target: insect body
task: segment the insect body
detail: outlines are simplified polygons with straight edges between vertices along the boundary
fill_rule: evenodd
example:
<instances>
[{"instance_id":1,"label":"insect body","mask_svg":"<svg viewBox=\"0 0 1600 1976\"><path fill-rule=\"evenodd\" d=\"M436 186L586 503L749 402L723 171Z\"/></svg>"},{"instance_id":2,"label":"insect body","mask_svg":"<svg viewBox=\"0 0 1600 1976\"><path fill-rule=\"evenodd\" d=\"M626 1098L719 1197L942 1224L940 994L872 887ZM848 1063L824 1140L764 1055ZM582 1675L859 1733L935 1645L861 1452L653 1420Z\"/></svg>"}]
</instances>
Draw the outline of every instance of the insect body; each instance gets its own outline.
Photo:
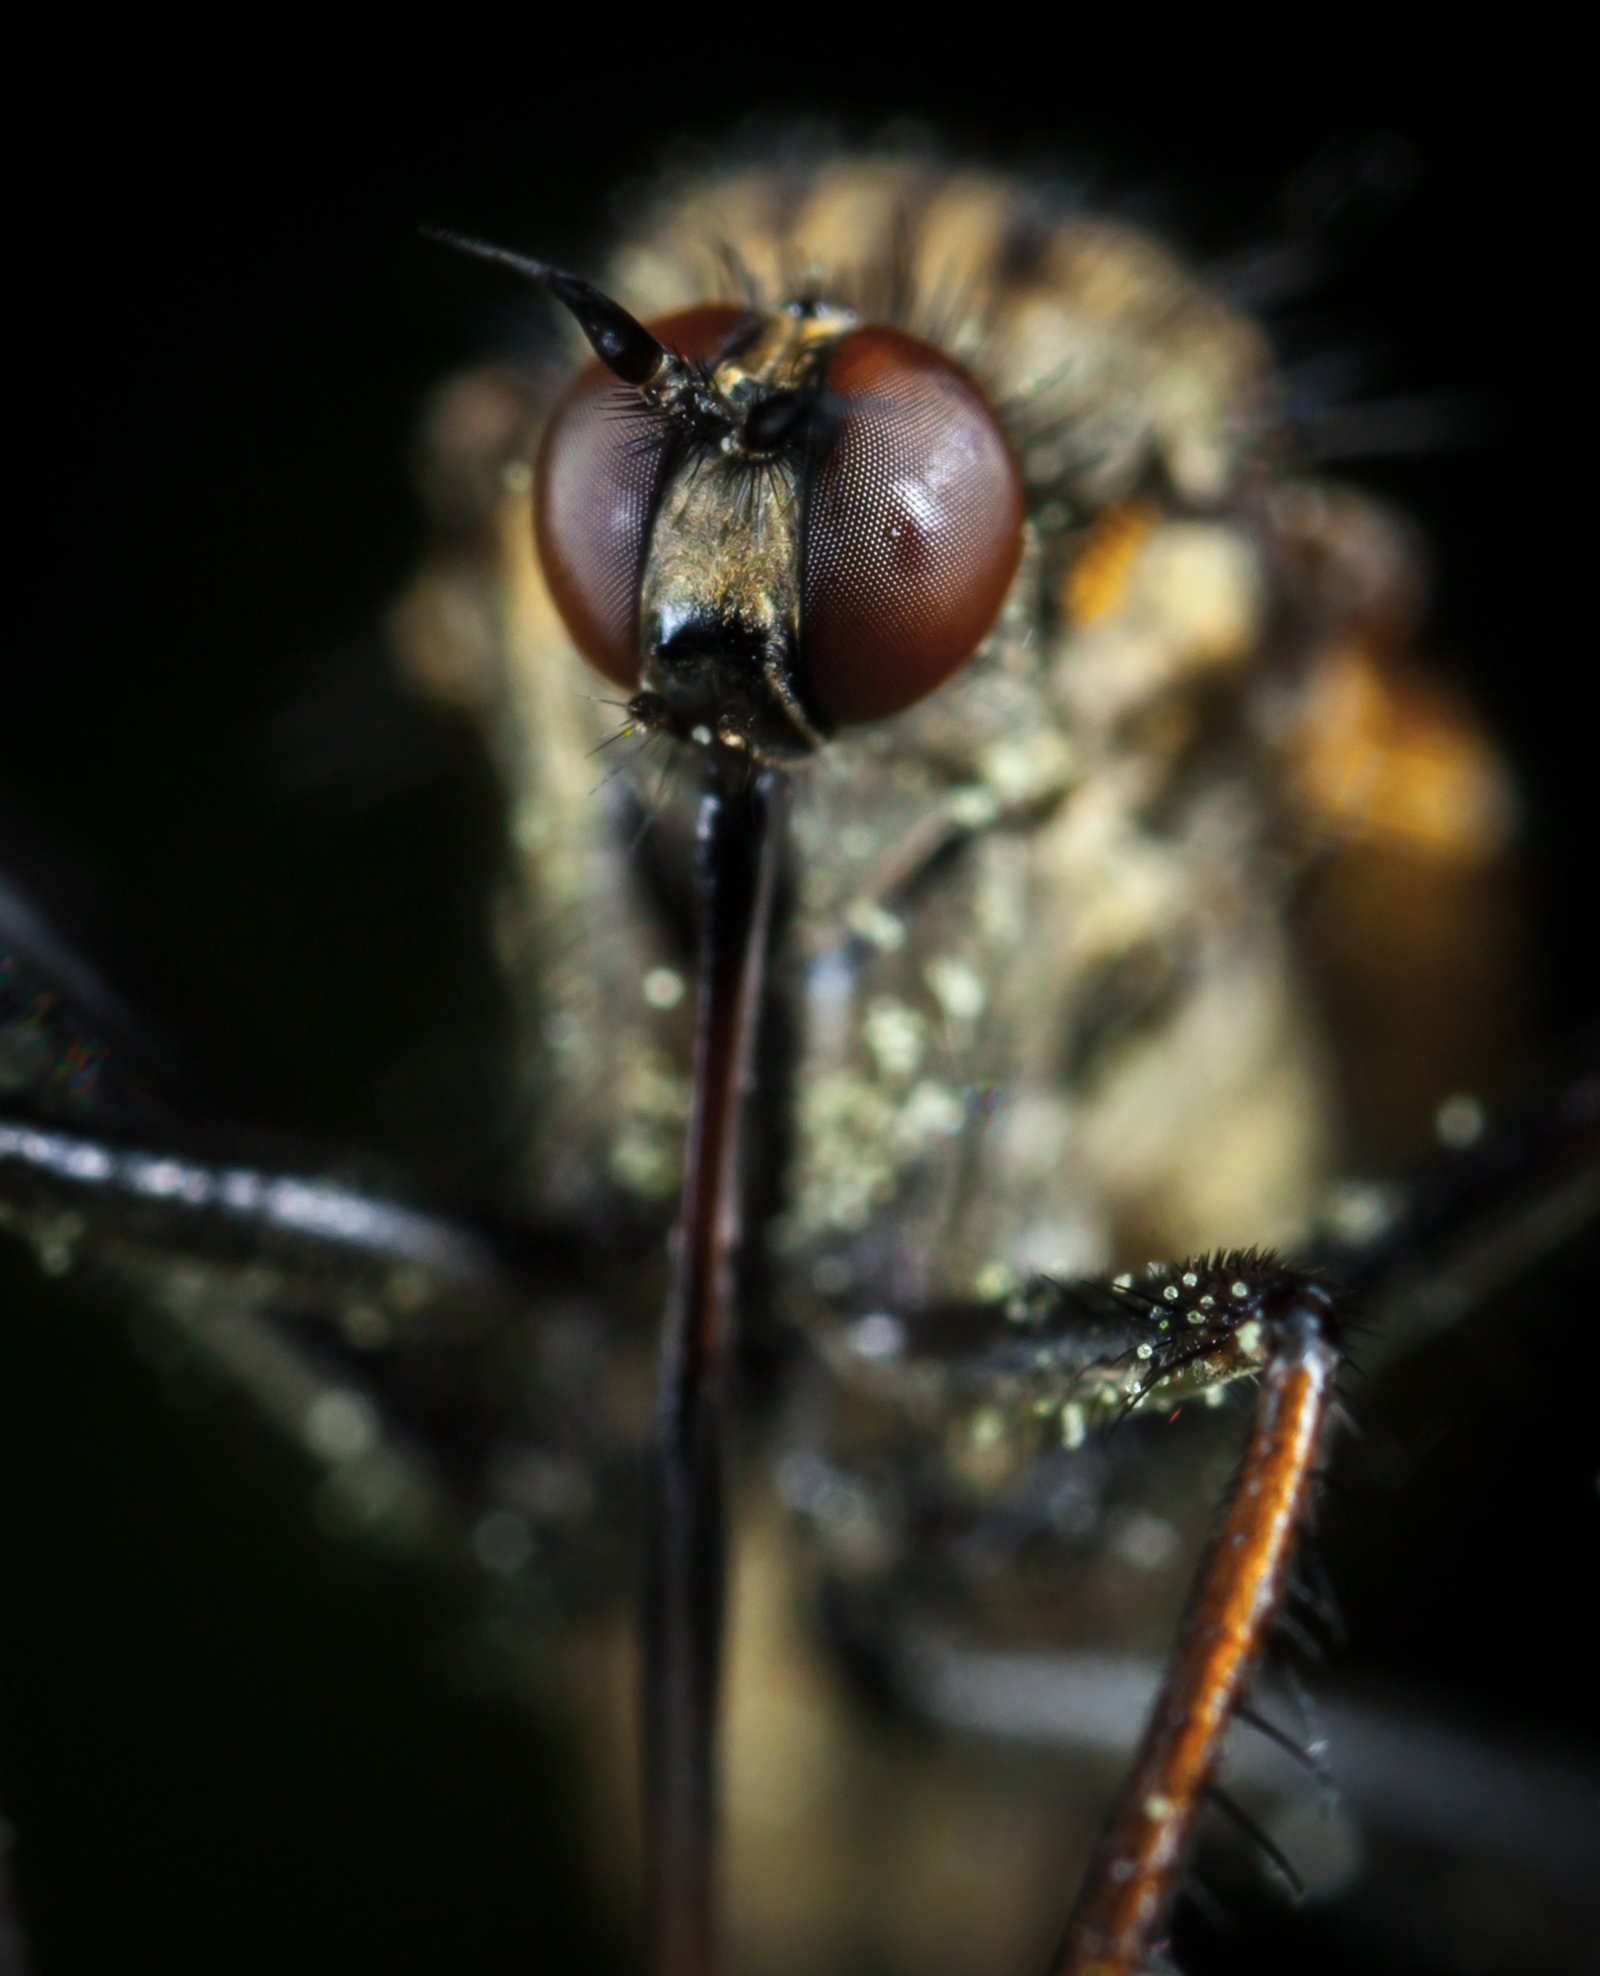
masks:
<instances>
[{"instance_id":1,"label":"insect body","mask_svg":"<svg viewBox=\"0 0 1600 1976\"><path fill-rule=\"evenodd\" d=\"M590 583L624 572L617 651L640 637L639 610L673 618L646 690L685 673L679 655L727 608L752 639L762 613L786 612L797 725L751 737L757 753L806 753L793 784L796 904L785 958L798 1011L797 1141L781 1236L795 1282L849 1283L850 1296L995 1296L1037 1271L1105 1266L1121 1238L1165 1252L1296 1233L1331 1155L1323 1072L1285 939L1261 661L1304 517L1258 466L1273 427L1270 372L1260 340L1146 241L1090 219L1052 223L1004 183L860 163L825 174L802 195L765 175L705 189L623 257L641 313L666 320L717 276L699 241L720 241L776 305L767 316L728 303L715 333L737 351L713 374L734 394L809 363L809 390L763 386L805 412L779 448L728 458L719 439L690 440L664 491L604 496L626 520ZM629 1086L629 1061L684 1064L642 990L664 947L579 965L589 900L563 897L566 862L611 841L611 818L543 772L560 733L549 702L572 699L570 652L511 515L514 644L504 663L521 710L518 829L531 847L520 904L534 1008L561 1046L534 1067L561 1172L585 1149L588 1186L668 1194L670 1167L646 1154L658 1092ZM547 439L545 556L578 639L606 659L593 601L573 602L574 557L562 549L569 447L599 431L610 456L581 467L602 476L670 452L673 429L596 376ZM966 472L973 512L916 512ZM900 252L904 293L871 294ZM881 460L871 452L873 421L892 433ZM875 303L906 326L872 330ZM930 669L907 678L902 647ZM1277 677L1304 675L1303 649Z\"/></svg>"},{"instance_id":2,"label":"insect body","mask_svg":"<svg viewBox=\"0 0 1600 1976\"><path fill-rule=\"evenodd\" d=\"M689 1070L681 1020L650 1018L672 964L665 900L686 894L693 774L666 777L651 802L658 889L618 849L639 770L598 803L548 772L553 735L571 751L571 644L631 695L620 737L685 749L712 783L784 776L790 861L770 969L789 1035L756 1054L763 1104L793 1120L786 1145L767 1145L767 1258L776 1310L829 1366L850 1419L837 1429L861 1512L842 1540L854 1578L938 1577L940 1544L904 1509L905 1433L943 1436L950 1468L929 1493L999 1497L1056 1442L1075 1448L1102 1417L1221 1390L1271 1357L1268 1327L1226 1322L1231 1298L1256 1299L1255 1267L1175 1269L1145 1338L1122 1321L1098 1336L1069 1305L1067 1365L1031 1330L1040 1282L1250 1240L1303 1243L1337 1157L1329 1055L1284 917L1296 862L1333 828L1354 829L1381 751L1316 723L1318 693L1353 667L1383 702L1383 638L1404 615L1409 570L1399 538L1372 508L1283 476L1272 457L1281 413L1264 340L1149 239L995 177L871 158L716 176L680 189L618 254L616 283L635 315L540 268L599 353L531 446L508 435L497 514L507 643L474 684L511 700L504 736L529 853L509 900L543 1148L532 1182L545 1196L668 1195ZM1441 721L1435 749L1449 791L1434 827L1440 860L1492 856L1508 809L1495 767ZM945 1371L987 1326L1016 1337L960 1402ZM664 1969L702 1967L701 1919L681 1919L661 1952ZM696 1815L668 1792L663 1828Z\"/></svg>"},{"instance_id":3,"label":"insect body","mask_svg":"<svg viewBox=\"0 0 1600 1976\"><path fill-rule=\"evenodd\" d=\"M425 476L440 523L435 551L390 621L395 655L412 681L479 714L509 797L513 845L498 934L519 1002L520 1208L547 1241L536 1304L491 1242L403 1243L355 1189L287 1201L260 1175L86 1162L59 1110L6 1144L36 1186L96 1185L111 1264L226 1357L325 1455L352 1518L448 1522L450 1501L472 1504L480 1555L538 1567L582 1598L636 1510L662 1238L680 1216L653 1511L650 1679L660 1969L709 1967L709 1739L721 1612L718 1423L741 1313L750 1386L839 1628L880 1654L1067 1623L1146 1649L1169 1629L1240 1433L1225 1398L1260 1378L1304 1430L1261 1584L1281 1594L1332 1372L1330 1297L1263 1250L1305 1247L1343 1159L1336 1050L1289 913L1305 865L1337 843L1402 858L1413 906L1498 857L1511 821L1504 775L1468 720L1401 669L1415 586L1405 531L1371 503L1288 470L1282 402L1263 335L1149 236L1000 176L873 154L731 169L679 183L618 249L605 291L531 264L583 327L595 360L546 390L508 369L457 380L430 415ZM1165 1546L1140 1611L1110 1612L1091 1584L1114 1509L1099 1452L1112 1428L1146 1440ZM193 1218L258 1226L261 1252L187 1269L136 1211L187 1200ZM1137 1834L1111 1860L1137 1890L1177 1872L1175 1809L1147 1779ZM1458 953L1441 940L1404 984L1422 1001L1456 978ZM606 1245L610 1278L572 1287L570 1236ZM23 1208L35 1238L73 1245L51 1197ZM690 937L697 886L705 920L697 1052ZM1260 1649L1242 1633L1220 1723ZM17 1019L46 1036L51 1010L32 1000ZM611 685L585 693L581 658Z\"/></svg>"}]
</instances>

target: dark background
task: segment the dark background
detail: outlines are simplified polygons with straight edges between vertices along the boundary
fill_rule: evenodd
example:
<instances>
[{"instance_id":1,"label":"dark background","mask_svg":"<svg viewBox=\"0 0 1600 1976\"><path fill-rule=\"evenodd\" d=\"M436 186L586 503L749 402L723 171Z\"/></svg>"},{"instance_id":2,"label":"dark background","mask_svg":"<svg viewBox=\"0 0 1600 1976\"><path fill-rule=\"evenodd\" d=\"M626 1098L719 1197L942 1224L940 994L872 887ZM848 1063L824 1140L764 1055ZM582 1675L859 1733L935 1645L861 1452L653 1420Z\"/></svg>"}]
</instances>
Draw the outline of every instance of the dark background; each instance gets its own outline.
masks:
<instances>
[{"instance_id":1,"label":"dark background","mask_svg":"<svg viewBox=\"0 0 1600 1976\"><path fill-rule=\"evenodd\" d=\"M422 1160L459 1182L492 1173L501 1133L482 1075L501 1015L474 906L496 840L495 798L460 733L392 705L363 655L363 634L411 567L419 536L404 465L417 402L440 374L509 333L504 287L417 240L419 222L441 222L592 267L610 191L685 132L713 138L752 111L833 113L858 133L905 112L1000 160L1095 166L1112 194L1141 197L1205 258L1274 235L1282 189L1315 158L1390 133L1410 147L1409 185L1336 228L1329 276L1284 322L1286 348L1365 346L1375 393L1468 392L1490 410L1482 444L1350 467L1424 518L1438 553L1437 649L1483 704L1523 778L1546 1036L1566 1034L1594 1011L1593 726L1586 199L1554 49L1495 46L1467 68L1431 49L1407 61L1372 27L1330 18L1228 47L1148 21L1045 26L986 9L962 22L806 19L574 23L553 13L504 32L438 19L425 37L234 25L230 41L82 28L16 51L9 409L14 601L0 696L0 787L11 856L190 1061L205 1105L291 1131ZM43 1971L593 1968L610 1952L574 1897L561 1813L562 1763L506 1704L451 1685L440 1646L458 1617L447 1591L318 1539L304 1513L304 1469L229 1399L175 1411L113 1317L74 1295L48 1297L9 1253L0 1295L0 1759ZM1521 1441L1481 1422L1433 1496L1476 1474L1482 1502L1432 1503L1435 1534L1408 1613L1376 1627L1376 1664L1435 1672L1511 1719L1558 1731L1579 1683L1575 1619L1526 1545L1519 1622L1542 1646L1507 1660L1499 1572L1534 1501L1552 1541L1592 1544L1582 1504L1593 1457L1563 1446L1558 1401L1529 1401ZM1541 1334L1528 1377L1561 1365L1560 1333ZM1417 1574L1408 1553L1388 1563L1391 1595Z\"/></svg>"}]
</instances>

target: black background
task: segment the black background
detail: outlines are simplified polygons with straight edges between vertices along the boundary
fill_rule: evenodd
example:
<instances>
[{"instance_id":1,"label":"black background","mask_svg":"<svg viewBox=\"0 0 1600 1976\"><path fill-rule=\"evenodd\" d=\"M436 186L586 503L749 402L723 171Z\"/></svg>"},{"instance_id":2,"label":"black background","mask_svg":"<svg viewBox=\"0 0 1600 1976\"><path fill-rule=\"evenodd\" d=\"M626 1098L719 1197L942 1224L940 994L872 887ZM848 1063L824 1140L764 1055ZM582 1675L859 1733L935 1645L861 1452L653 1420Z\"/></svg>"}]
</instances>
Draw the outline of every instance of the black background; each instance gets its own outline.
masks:
<instances>
[{"instance_id":1,"label":"black background","mask_svg":"<svg viewBox=\"0 0 1600 1976\"><path fill-rule=\"evenodd\" d=\"M1381 27L1330 18L1219 45L1208 24L1034 22L988 9L952 27L920 18L573 21L552 12L506 29L435 19L425 33L234 23L228 37L81 28L15 51L8 451L16 559L0 708L0 780L13 856L200 1069L208 1103L288 1130L430 1160L457 1178L492 1171L499 1126L478 1082L500 1015L473 903L498 827L493 793L448 722L358 740L363 631L409 570L419 536L404 465L415 408L432 381L508 331L504 287L417 240L418 223L438 221L592 267L610 192L684 132L713 138L753 111L835 114L858 133L905 112L1000 160L1097 164L1113 190L1141 189L1203 256L1272 235L1283 185L1327 148L1397 132L1416 161L1410 191L1343 235L1328 279L1288 327L1297 351L1356 342L1377 354L1376 392L1470 391L1491 407L1494 435L1479 446L1352 468L1425 519L1438 552L1437 650L1477 694L1523 778L1547 1036L1568 1032L1594 1011L1592 577L1586 366L1592 338L1580 149L1556 89L1560 50L1494 47L1467 66L1433 48L1402 59ZM600 1968L607 1952L564 1897L560 1765L506 1705L450 1686L438 1646L454 1617L446 1592L322 1543L305 1521L303 1469L230 1401L177 1412L91 1304L43 1299L25 1265L6 1262L2 1751L43 1970ZM1463 1691L1481 1690L1508 1624L1444 1650L1450 1599L1492 1605L1492 1516L1387 1650L1406 1669L1437 1651ZM1554 1687L1532 1694L1533 1659L1503 1666L1502 1714L1556 1727L1577 1683L1576 1638L1558 1643ZM1555 1490L1552 1533L1590 1533L1562 1507L1593 1466L1576 1453L1503 1497ZM332 751L322 771L295 766L304 737Z\"/></svg>"}]
</instances>

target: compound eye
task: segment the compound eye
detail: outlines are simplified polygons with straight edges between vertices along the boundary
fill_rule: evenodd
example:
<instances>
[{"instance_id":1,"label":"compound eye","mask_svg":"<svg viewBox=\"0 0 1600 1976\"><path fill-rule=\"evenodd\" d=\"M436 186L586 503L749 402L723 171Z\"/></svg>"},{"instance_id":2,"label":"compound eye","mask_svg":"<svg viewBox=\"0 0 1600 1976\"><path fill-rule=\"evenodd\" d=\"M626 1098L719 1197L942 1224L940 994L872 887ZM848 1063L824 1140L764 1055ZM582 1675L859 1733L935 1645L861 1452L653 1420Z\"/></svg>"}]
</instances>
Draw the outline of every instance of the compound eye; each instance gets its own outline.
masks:
<instances>
[{"instance_id":1,"label":"compound eye","mask_svg":"<svg viewBox=\"0 0 1600 1976\"><path fill-rule=\"evenodd\" d=\"M638 395L597 361L589 365L568 389L547 426L536 467L535 526L538 551L555 604L576 646L598 670L620 686L632 688L638 681L638 595L643 560L671 436L667 422L644 405ZM746 315L728 304L709 304L663 316L646 325L659 341L684 356L714 362Z\"/></svg>"},{"instance_id":2,"label":"compound eye","mask_svg":"<svg viewBox=\"0 0 1600 1976\"><path fill-rule=\"evenodd\" d=\"M1020 558L1024 509L1020 477L1007 436L981 389L961 367L929 345L897 330L877 327L850 332L834 348L826 373L822 405L835 434L812 479L807 520L800 638L811 692L820 711L835 723L861 722L893 715L933 691L971 657L996 620Z\"/></svg>"}]
</instances>

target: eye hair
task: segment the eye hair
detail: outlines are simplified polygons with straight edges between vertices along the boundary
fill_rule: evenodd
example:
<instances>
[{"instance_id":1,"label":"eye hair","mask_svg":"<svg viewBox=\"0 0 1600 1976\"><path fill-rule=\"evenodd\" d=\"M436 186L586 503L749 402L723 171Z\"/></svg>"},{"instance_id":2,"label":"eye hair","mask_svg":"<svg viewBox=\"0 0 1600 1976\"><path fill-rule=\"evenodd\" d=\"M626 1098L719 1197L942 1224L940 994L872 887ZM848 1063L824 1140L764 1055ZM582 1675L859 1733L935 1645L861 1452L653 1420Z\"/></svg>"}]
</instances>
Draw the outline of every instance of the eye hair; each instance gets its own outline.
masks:
<instances>
[{"instance_id":1,"label":"eye hair","mask_svg":"<svg viewBox=\"0 0 1600 1976\"><path fill-rule=\"evenodd\" d=\"M723 275L734 292L729 298L740 301L752 310L760 310L765 304L759 281L737 246L727 236L719 236L710 245L710 253L718 272Z\"/></svg>"},{"instance_id":2,"label":"eye hair","mask_svg":"<svg viewBox=\"0 0 1600 1976\"><path fill-rule=\"evenodd\" d=\"M650 743L658 738L657 732L630 717L619 724L587 750L587 759L594 760L623 741L636 740L640 743L627 758L611 765L589 792L591 797L610 786L620 775L638 765L648 750Z\"/></svg>"},{"instance_id":3,"label":"eye hair","mask_svg":"<svg viewBox=\"0 0 1600 1976\"><path fill-rule=\"evenodd\" d=\"M636 812L636 821L625 842L628 861L635 860L648 833L662 820L670 783L685 774L688 766L683 749L667 746L658 748L657 771L648 794L642 786L644 777L637 772L645 765L652 748L671 739L666 733L634 718L623 722L589 751L590 760L619 741L633 739L637 744L625 758L612 765L587 793L592 800L622 780L625 806Z\"/></svg>"},{"instance_id":4,"label":"eye hair","mask_svg":"<svg viewBox=\"0 0 1600 1976\"><path fill-rule=\"evenodd\" d=\"M628 841L628 857L631 862L637 858L647 837L659 824L665 812L669 789L674 781L686 778L688 766L684 750L664 745L652 788L647 797L634 783L632 792L638 812L638 823ZM665 742L670 738L661 730L647 730L645 741L634 757L635 762L643 760L653 742Z\"/></svg>"},{"instance_id":5,"label":"eye hair","mask_svg":"<svg viewBox=\"0 0 1600 1976\"><path fill-rule=\"evenodd\" d=\"M609 423L634 424L643 428L639 437L644 438L667 427L674 422L669 411L642 398L634 389L619 382L600 407L600 416Z\"/></svg>"},{"instance_id":6,"label":"eye hair","mask_svg":"<svg viewBox=\"0 0 1600 1976\"><path fill-rule=\"evenodd\" d=\"M633 423L645 428L634 442L641 446L655 443L653 436L667 430L710 451L722 434L738 424L735 415L714 383L715 366L699 356L682 357L694 387L669 403L653 402L643 389L620 382L599 415L608 422Z\"/></svg>"},{"instance_id":7,"label":"eye hair","mask_svg":"<svg viewBox=\"0 0 1600 1976\"><path fill-rule=\"evenodd\" d=\"M857 262L826 268L804 259L790 227L786 227L779 248L775 289L762 282L733 242L720 234L702 243L721 294L767 314L793 308L808 310L825 303L855 312L865 323L897 328L948 350L960 325L972 317L981 279L977 274L958 284L946 283L918 301L916 274L923 212L946 182L948 172L929 171L919 182L915 200L904 191L892 206L882 238Z\"/></svg>"},{"instance_id":8,"label":"eye hair","mask_svg":"<svg viewBox=\"0 0 1600 1976\"><path fill-rule=\"evenodd\" d=\"M758 549L763 545L766 504L770 502L781 511L790 505L794 497L782 471L782 456L770 454L753 455L741 453L729 457L728 462L735 481L735 517L741 528L754 524Z\"/></svg>"}]
</instances>

